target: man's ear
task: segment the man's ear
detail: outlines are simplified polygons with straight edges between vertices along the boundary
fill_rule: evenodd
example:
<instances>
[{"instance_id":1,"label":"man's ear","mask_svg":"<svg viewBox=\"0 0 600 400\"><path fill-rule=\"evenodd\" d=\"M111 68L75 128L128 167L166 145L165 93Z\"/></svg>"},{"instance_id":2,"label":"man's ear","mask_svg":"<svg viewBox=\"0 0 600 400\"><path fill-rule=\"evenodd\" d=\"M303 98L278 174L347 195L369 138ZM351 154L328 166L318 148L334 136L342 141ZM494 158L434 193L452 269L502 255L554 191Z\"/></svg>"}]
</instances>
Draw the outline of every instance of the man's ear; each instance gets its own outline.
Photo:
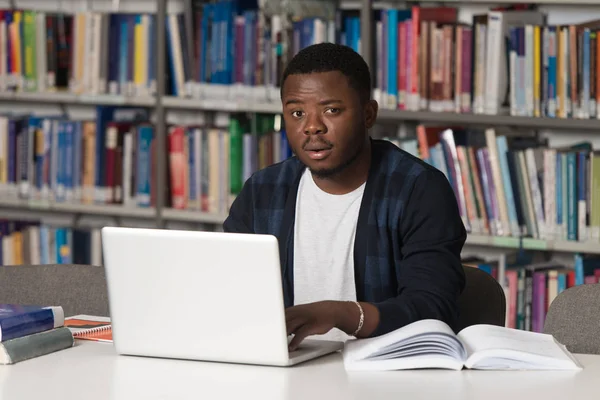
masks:
<instances>
[{"instance_id":1,"label":"man's ear","mask_svg":"<svg viewBox=\"0 0 600 400\"><path fill-rule=\"evenodd\" d=\"M376 100L370 99L365 105L365 117L366 128L368 129L372 128L376 121L378 113L378 104Z\"/></svg>"}]
</instances>

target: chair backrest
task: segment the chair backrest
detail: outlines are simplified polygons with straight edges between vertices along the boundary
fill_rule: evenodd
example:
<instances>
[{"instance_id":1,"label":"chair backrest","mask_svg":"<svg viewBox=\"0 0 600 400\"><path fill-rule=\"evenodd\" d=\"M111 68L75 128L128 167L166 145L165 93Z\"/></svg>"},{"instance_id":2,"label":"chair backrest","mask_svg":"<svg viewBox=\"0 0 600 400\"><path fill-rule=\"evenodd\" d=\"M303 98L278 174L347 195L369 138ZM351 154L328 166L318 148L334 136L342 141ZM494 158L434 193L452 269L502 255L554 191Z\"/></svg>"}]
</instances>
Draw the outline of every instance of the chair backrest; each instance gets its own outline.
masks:
<instances>
[{"instance_id":1,"label":"chair backrest","mask_svg":"<svg viewBox=\"0 0 600 400\"><path fill-rule=\"evenodd\" d=\"M595 354L600 354L600 284L585 284L571 287L560 293L551 303L546 316L544 326L544 332L553 335L555 339L567 347L572 353Z\"/></svg>"},{"instance_id":2,"label":"chair backrest","mask_svg":"<svg viewBox=\"0 0 600 400\"><path fill-rule=\"evenodd\" d=\"M0 303L25 304L48 306L62 306L66 316L81 314L101 316L109 316L108 296L104 268L95 266L81 265L28 265L24 266L0 266Z\"/></svg>"},{"instance_id":3,"label":"chair backrest","mask_svg":"<svg viewBox=\"0 0 600 400\"><path fill-rule=\"evenodd\" d=\"M465 286L463 291L458 300L460 314L456 330L457 332L469 326L477 324L490 324L500 326L505 326L506 320L506 299L503 289L496 279L486 272L480 269L472 267L464 266L465 276Z\"/></svg>"}]
</instances>

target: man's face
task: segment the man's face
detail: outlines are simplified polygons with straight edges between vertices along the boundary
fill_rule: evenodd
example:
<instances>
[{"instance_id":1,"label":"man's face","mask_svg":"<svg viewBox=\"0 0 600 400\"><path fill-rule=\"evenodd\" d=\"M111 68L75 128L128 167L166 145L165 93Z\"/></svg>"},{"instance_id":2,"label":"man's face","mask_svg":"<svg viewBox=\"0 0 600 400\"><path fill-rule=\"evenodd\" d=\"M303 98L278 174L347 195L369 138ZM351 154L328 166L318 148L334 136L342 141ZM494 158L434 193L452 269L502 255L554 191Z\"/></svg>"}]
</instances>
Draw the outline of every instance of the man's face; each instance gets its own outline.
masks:
<instances>
[{"instance_id":1,"label":"man's face","mask_svg":"<svg viewBox=\"0 0 600 400\"><path fill-rule=\"evenodd\" d=\"M370 114L363 104L356 90L350 86L348 80L340 71L290 75L285 80L282 92L283 113L288 141L292 149L301 162L307 166L316 176L329 177L341 171L355 160L365 147L367 140L367 129L373 123L365 114Z\"/></svg>"}]
</instances>

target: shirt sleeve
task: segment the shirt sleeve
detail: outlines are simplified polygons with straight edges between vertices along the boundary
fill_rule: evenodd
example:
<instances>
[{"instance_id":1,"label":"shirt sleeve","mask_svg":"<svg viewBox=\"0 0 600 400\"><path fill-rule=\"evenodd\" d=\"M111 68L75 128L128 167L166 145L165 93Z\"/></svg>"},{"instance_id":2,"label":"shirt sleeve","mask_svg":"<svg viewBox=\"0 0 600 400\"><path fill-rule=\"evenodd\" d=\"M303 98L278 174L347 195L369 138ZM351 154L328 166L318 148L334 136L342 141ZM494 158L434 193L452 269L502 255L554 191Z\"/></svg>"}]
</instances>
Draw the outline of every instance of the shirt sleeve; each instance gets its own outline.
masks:
<instances>
[{"instance_id":1,"label":"shirt sleeve","mask_svg":"<svg viewBox=\"0 0 600 400\"><path fill-rule=\"evenodd\" d=\"M224 232L233 233L254 233L253 224L253 206L252 183L250 178L245 183L241 191L232 204L230 208L229 214L223 224L223 228Z\"/></svg>"},{"instance_id":2,"label":"shirt sleeve","mask_svg":"<svg viewBox=\"0 0 600 400\"><path fill-rule=\"evenodd\" d=\"M460 255L466 239L466 231L460 215L455 195L447 179L439 170L427 170L416 179L399 223L401 243L395 244L400 246L402 257L395 268L398 285L397 297L375 304L380 314L380 322L372 337L384 334L421 319L437 319L446 322L453 330L458 320L458 297L466 284Z\"/></svg>"}]
</instances>

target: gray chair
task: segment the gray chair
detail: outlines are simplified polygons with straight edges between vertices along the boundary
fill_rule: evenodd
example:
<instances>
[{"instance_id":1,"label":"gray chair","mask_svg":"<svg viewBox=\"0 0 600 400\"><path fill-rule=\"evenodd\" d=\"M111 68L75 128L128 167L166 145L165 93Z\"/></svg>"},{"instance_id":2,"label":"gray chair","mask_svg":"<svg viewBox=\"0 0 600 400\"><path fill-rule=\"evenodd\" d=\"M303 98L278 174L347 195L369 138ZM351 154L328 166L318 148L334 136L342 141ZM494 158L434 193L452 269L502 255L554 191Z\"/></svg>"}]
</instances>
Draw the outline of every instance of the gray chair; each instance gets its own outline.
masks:
<instances>
[{"instance_id":1,"label":"gray chair","mask_svg":"<svg viewBox=\"0 0 600 400\"><path fill-rule=\"evenodd\" d=\"M0 303L5 303L50 306L58 305L63 307L66 316L81 314L100 316L109 316L108 296L104 268L95 266L83 265L27 265L25 266L0 266Z\"/></svg>"},{"instance_id":2,"label":"gray chair","mask_svg":"<svg viewBox=\"0 0 600 400\"><path fill-rule=\"evenodd\" d=\"M600 354L600 284L586 284L571 287L559 294L551 303L546 316L544 326L544 333L551 334L572 353L595 354Z\"/></svg>"},{"instance_id":3,"label":"gray chair","mask_svg":"<svg viewBox=\"0 0 600 400\"><path fill-rule=\"evenodd\" d=\"M500 326L505 326L506 320L506 299L503 289L496 279L486 272L480 269L472 267L464 266L466 284L463 291L458 300L459 308L459 316L458 325L455 330L457 332L469 326L479 324L488 324Z\"/></svg>"}]
</instances>

